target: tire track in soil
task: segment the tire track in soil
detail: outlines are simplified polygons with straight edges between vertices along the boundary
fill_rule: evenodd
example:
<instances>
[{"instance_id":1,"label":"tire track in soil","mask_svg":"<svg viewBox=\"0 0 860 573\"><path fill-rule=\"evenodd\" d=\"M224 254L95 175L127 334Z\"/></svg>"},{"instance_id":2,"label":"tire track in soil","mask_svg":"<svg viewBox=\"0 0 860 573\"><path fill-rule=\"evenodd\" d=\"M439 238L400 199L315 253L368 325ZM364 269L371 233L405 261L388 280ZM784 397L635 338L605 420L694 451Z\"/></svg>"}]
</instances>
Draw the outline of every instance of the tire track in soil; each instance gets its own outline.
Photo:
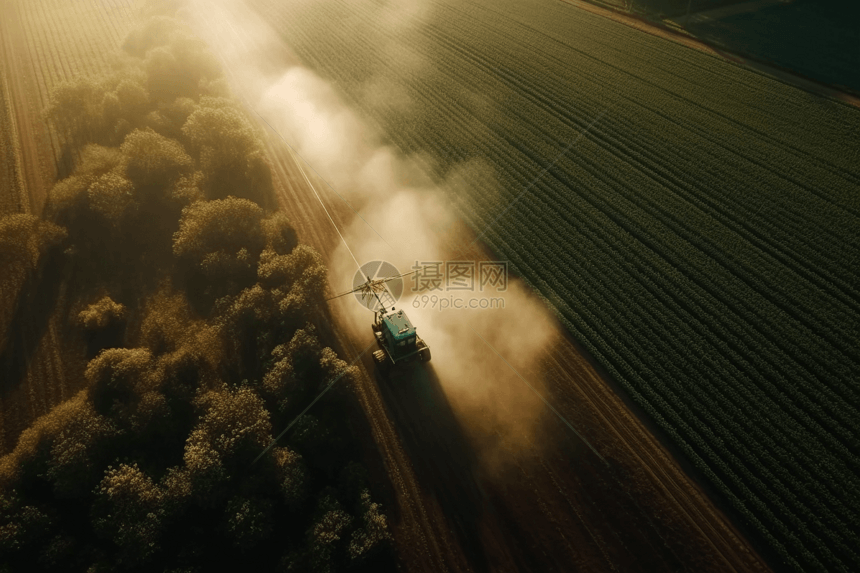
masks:
<instances>
[{"instance_id":1,"label":"tire track in soil","mask_svg":"<svg viewBox=\"0 0 860 573\"><path fill-rule=\"evenodd\" d=\"M756 565L749 545L743 541L740 534L716 508L707 508L710 504L701 490L680 469L668 453L642 424L629 413L618 396L610 391L583 357L575 352L570 342L560 347L556 354L547 353L546 360L561 372L582 372L590 378L589 383L570 385L580 394L571 400L579 404L587 401L591 415L599 419L599 426L612 430L609 442L605 447L604 456L620 449L643 470L649 483L642 486L653 492L650 497L667 497L681 514L684 521L692 526L707 543L710 549L735 571L765 570L763 564Z\"/></svg>"},{"instance_id":2,"label":"tire track in soil","mask_svg":"<svg viewBox=\"0 0 860 573\"><path fill-rule=\"evenodd\" d=\"M395 492L395 505L400 514L392 523L402 557L409 571L470 571L461 550L444 525L445 517L438 505L427 499L419 484L411 463L402 446L375 381L369 376L364 363L357 363L361 368L357 386L359 401L373 432L373 437ZM337 247L339 239L335 233L323 230L329 225L298 171L289 151L277 136L269 136L267 150L274 163L274 172L280 183L278 191L282 206L295 226L301 241L312 246L325 256ZM331 325L317 325L327 331L339 356L348 361L353 359L361 350ZM349 221L343 206L325 205L340 229ZM336 322L340 314L336 306L332 305L332 316ZM389 502L387 510L395 509ZM308 173L308 178L315 179L312 173ZM320 181L314 184L320 189Z\"/></svg>"}]
</instances>

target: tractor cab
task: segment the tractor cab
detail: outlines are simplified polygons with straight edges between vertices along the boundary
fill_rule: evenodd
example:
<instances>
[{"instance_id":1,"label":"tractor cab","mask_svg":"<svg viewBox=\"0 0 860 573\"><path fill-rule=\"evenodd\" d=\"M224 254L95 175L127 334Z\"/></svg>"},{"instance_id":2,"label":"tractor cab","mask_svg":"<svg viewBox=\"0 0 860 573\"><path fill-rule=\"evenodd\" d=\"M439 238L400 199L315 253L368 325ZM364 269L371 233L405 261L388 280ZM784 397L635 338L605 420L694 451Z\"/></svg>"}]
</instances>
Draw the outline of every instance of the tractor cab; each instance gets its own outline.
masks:
<instances>
[{"instance_id":1,"label":"tractor cab","mask_svg":"<svg viewBox=\"0 0 860 573\"><path fill-rule=\"evenodd\" d=\"M396 311L392 306L391 312L383 310L375 313L374 320L372 327L379 349L374 354L374 359L380 366L385 367L416 360L426 362L430 360L430 351L426 344L417 334L416 330L403 310Z\"/></svg>"}]
</instances>

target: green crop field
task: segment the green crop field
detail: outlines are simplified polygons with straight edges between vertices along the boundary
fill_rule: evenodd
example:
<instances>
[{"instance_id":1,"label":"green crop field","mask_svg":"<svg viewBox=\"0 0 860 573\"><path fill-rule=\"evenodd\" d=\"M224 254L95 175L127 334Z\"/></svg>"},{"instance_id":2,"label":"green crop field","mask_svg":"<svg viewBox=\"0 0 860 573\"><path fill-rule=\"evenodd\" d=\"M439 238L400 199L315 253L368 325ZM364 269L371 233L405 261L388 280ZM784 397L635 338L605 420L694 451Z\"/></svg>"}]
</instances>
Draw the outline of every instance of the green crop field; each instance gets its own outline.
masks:
<instances>
[{"instance_id":1,"label":"green crop field","mask_svg":"<svg viewBox=\"0 0 860 573\"><path fill-rule=\"evenodd\" d=\"M772 4L753 10L723 17L696 19L695 15L686 29L695 36L712 44L743 53L787 69L794 70L811 79L848 88L860 93L860 4L844 0L796 0L789 3Z\"/></svg>"},{"instance_id":2,"label":"green crop field","mask_svg":"<svg viewBox=\"0 0 860 573\"><path fill-rule=\"evenodd\" d=\"M525 3L513 0L441 0L400 27L387 24L387 9L374 2L328 1L297 8L272 0L252 2L279 27L302 59L327 79L404 153L429 152L428 171L440 180L451 167L476 157L492 165L498 186L467 171L464 186L449 195L461 213L481 237L553 306L561 320L673 441L785 568L801 571L860 571L860 386L860 110L809 94L705 54L632 29L559 2Z\"/></svg>"}]
</instances>

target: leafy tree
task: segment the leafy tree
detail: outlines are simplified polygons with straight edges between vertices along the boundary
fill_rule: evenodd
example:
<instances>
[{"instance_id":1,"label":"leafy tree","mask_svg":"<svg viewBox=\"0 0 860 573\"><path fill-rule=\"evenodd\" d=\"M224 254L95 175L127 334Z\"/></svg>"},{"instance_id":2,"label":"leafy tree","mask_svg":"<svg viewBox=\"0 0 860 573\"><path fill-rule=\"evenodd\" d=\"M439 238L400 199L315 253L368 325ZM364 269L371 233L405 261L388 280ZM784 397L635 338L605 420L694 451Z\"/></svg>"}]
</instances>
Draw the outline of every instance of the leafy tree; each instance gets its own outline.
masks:
<instances>
[{"instance_id":1,"label":"leafy tree","mask_svg":"<svg viewBox=\"0 0 860 573\"><path fill-rule=\"evenodd\" d=\"M279 255L269 248L261 254L257 272L259 283L272 289L273 296L277 306L277 317L288 332L292 332L308 321L324 302L324 294L327 278L327 270L320 256L313 248L306 245L299 245L287 255Z\"/></svg>"},{"instance_id":2,"label":"leafy tree","mask_svg":"<svg viewBox=\"0 0 860 573\"><path fill-rule=\"evenodd\" d=\"M52 248L62 243L67 236L66 229L28 214L0 215L0 292L5 293L0 302L0 341L3 340L8 322L11 318L17 296L29 293L21 292L26 280L38 269L45 254Z\"/></svg>"},{"instance_id":3,"label":"leafy tree","mask_svg":"<svg viewBox=\"0 0 860 573\"><path fill-rule=\"evenodd\" d=\"M98 177L113 171L116 167L120 166L123 160L123 156L119 149L95 144L89 144L84 146L81 152L80 159L75 168L75 174L80 177Z\"/></svg>"},{"instance_id":4,"label":"leafy tree","mask_svg":"<svg viewBox=\"0 0 860 573\"><path fill-rule=\"evenodd\" d=\"M228 501L225 511L225 527L228 537L236 547L243 551L251 549L270 536L273 529L273 517L274 509L272 501L258 497L247 497L238 495L233 497Z\"/></svg>"},{"instance_id":5,"label":"leafy tree","mask_svg":"<svg viewBox=\"0 0 860 573\"><path fill-rule=\"evenodd\" d=\"M232 371L237 380L243 373L247 376L256 377L259 369L260 345L272 327L273 314L275 307L272 294L258 285L243 290L236 296L219 299L216 305L216 321L222 333L227 357L234 367Z\"/></svg>"},{"instance_id":6,"label":"leafy tree","mask_svg":"<svg viewBox=\"0 0 860 573\"><path fill-rule=\"evenodd\" d=\"M189 85L189 78L182 77L181 66L168 46L159 46L148 50L142 67L147 72L147 85L157 98L164 101L169 101L170 97L180 95L188 97L194 95L194 86Z\"/></svg>"},{"instance_id":7,"label":"leafy tree","mask_svg":"<svg viewBox=\"0 0 860 573\"><path fill-rule=\"evenodd\" d=\"M246 199L230 197L220 200L196 202L183 209L179 230L173 237L173 249L176 256L198 266L203 264L205 258L212 253L223 253L229 255L238 255L243 249L256 261L265 244L265 238L261 225L263 210L256 204Z\"/></svg>"},{"instance_id":8,"label":"leafy tree","mask_svg":"<svg viewBox=\"0 0 860 573\"><path fill-rule=\"evenodd\" d=\"M140 390L144 388L153 365L151 352L140 348L134 349L116 348L102 351L98 356L89 362L86 371L86 377L89 383L88 392L97 412L121 418L129 414Z\"/></svg>"},{"instance_id":9,"label":"leafy tree","mask_svg":"<svg viewBox=\"0 0 860 573\"><path fill-rule=\"evenodd\" d=\"M262 221L263 230L266 238L266 244L267 250L271 251L276 255L289 255L298 244L298 239L296 231L290 222L288 217L283 211L277 211Z\"/></svg>"},{"instance_id":10,"label":"leafy tree","mask_svg":"<svg viewBox=\"0 0 860 573\"><path fill-rule=\"evenodd\" d=\"M285 292L294 287L296 282L301 282L312 288L325 287L325 275L319 276L324 267L321 258L313 248L306 245L299 245L288 254L280 255L273 250L267 249L261 253L257 272L260 283L267 288L278 288Z\"/></svg>"},{"instance_id":11,"label":"leafy tree","mask_svg":"<svg viewBox=\"0 0 860 573\"><path fill-rule=\"evenodd\" d=\"M78 316L79 321L86 330L94 330L105 329L118 322L126 320L126 310L124 306L113 301L109 296L105 296L97 302L88 306L85 310L80 312Z\"/></svg>"},{"instance_id":12,"label":"leafy tree","mask_svg":"<svg viewBox=\"0 0 860 573\"><path fill-rule=\"evenodd\" d=\"M261 388L264 394L277 405L280 411L285 411L296 398L300 399L319 392L324 384L329 383L339 377L347 378L337 383L347 385L356 369L338 358L330 348L324 348L316 338L312 325L296 331L289 343L276 346L271 353L271 366L264 376Z\"/></svg>"},{"instance_id":13,"label":"leafy tree","mask_svg":"<svg viewBox=\"0 0 860 573\"><path fill-rule=\"evenodd\" d=\"M23 270L32 270L36 268L41 257L48 249L59 244L66 236L66 232L63 228L28 214L13 214L0 217L0 268L7 272L13 272Z\"/></svg>"},{"instance_id":14,"label":"leafy tree","mask_svg":"<svg viewBox=\"0 0 860 573\"><path fill-rule=\"evenodd\" d=\"M221 77L222 73L217 61L201 40L193 35L185 24L176 19L162 15L157 15L146 20L143 26L131 32L123 43L123 48L125 52L143 60L142 64L148 75L148 84L152 93L161 101L169 101L178 96L196 98L200 93L200 86ZM165 7L168 14L171 10ZM163 2L166 6L171 3Z\"/></svg>"},{"instance_id":15,"label":"leafy tree","mask_svg":"<svg viewBox=\"0 0 860 573\"><path fill-rule=\"evenodd\" d=\"M128 567L138 567L158 552L163 530L162 526L164 494L154 481L139 469L138 464L122 464L115 468L109 466L96 491L96 498L92 506L93 526L97 534L115 544L119 551L118 562Z\"/></svg>"},{"instance_id":16,"label":"leafy tree","mask_svg":"<svg viewBox=\"0 0 860 573\"><path fill-rule=\"evenodd\" d=\"M290 433L289 440L290 445L309 455L313 451L315 464L325 471L331 470L330 458L330 450L333 445L332 428L327 424L321 423L317 417L310 414L304 414L297 419Z\"/></svg>"},{"instance_id":17,"label":"leafy tree","mask_svg":"<svg viewBox=\"0 0 860 573\"><path fill-rule=\"evenodd\" d=\"M191 149L197 154L204 177L203 185L207 197L215 199L231 195L248 198L264 206L269 205L272 192L271 173L265 161L261 142L254 129L243 114L229 102L219 98L203 97L199 106L189 117L181 130L190 143Z\"/></svg>"},{"instance_id":18,"label":"leafy tree","mask_svg":"<svg viewBox=\"0 0 860 573\"><path fill-rule=\"evenodd\" d=\"M125 174L134 185L138 193L151 194L160 193L183 176L192 173L192 161L179 143L158 134L149 128L145 130L135 130L127 136L120 148L124 156L124 166Z\"/></svg>"},{"instance_id":19,"label":"leafy tree","mask_svg":"<svg viewBox=\"0 0 860 573\"><path fill-rule=\"evenodd\" d=\"M344 510L332 492L324 492L319 499L312 527L307 531L309 556L309 564L313 573L328 573L336 570L337 564L341 559L341 555L353 518Z\"/></svg>"},{"instance_id":20,"label":"leafy tree","mask_svg":"<svg viewBox=\"0 0 860 573\"><path fill-rule=\"evenodd\" d=\"M283 294L278 303L280 313L284 320L294 323L306 321L324 300L324 294L327 281L327 270L320 255L311 246L301 245L283 259L279 258L272 260L276 267L283 262L278 271L268 275L269 268L264 266L264 274L262 280L267 281L274 280L280 276L285 277L286 284L277 289Z\"/></svg>"},{"instance_id":21,"label":"leafy tree","mask_svg":"<svg viewBox=\"0 0 860 573\"><path fill-rule=\"evenodd\" d=\"M112 171L104 174L92 181L87 190L88 206L93 212L101 216L106 226L117 232L121 230L131 214L135 212L137 205L134 195L134 185L121 174L116 171Z\"/></svg>"},{"instance_id":22,"label":"leafy tree","mask_svg":"<svg viewBox=\"0 0 860 573\"><path fill-rule=\"evenodd\" d=\"M46 475L53 484L55 493L58 497L79 498L88 494L97 482L111 440L118 435L119 430L111 420L99 414L88 400L79 400L74 403L74 416L70 416L50 442L50 456L48 460Z\"/></svg>"},{"instance_id":23,"label":"leafy tree","mask_svg":"<svg viewBox=\"0 0 860 573\"><path fill-rule=\"evenodd\" d=\"M224 487L231 477L245 473L249 463L271 442L271 425L268 414L261 399L248 386L232 390L225 387L207 392L194 401L202 411L201 420L191 433L186 443L184 461L189 473L195 498L202 504L214 504L224 494Z\"/></svg>"},{"instance_id":24,"label":"leafy tree","mask_svg":"<svg viewBox=\"0 0 860 573\"><path fill-rule=\"evenodd\" d=\"M100 106L101 98L97 81L87 76L83 76L71 81L64 81L56 85L49 94L49 104L45 112L45 117L65 139L69 143L76 145L84 144L91 138L92 128L100 123L102 111Z\"/></svg>"},{"instance_id":25,"label":"leafy tree","mask_svg":"<svg viewBox=\"0 0 860 573\"><path fill-rule=\"evenodd\" d=\"M21 433L15 448L11 453L0 458L0 490L8 491L23 483L40 479L47 469L47 462L54 439L71 420L77 416L87 399L86 391L84 389L70 399L57 405L46 414L36 419L32 425Z\"/></svg>"},{"instance_id":26,"label":"leafy tree","mask_svg":"<svg viewBox=\"0 0 860 573\"><path fill-rule=\"evenodd\" d=\"M274 447L271 453L276 465L279 490L287 507L295 511L304 503L308 496L309 482L308 472L301 455L285 447Z\"/></svg>"},{"instance_id":27,"label":"leafy tree","mask_svg":"<svg viewBox=\"0 0 860 573\"><path fill-rule=\"evenodd\" d=\"M185 466L174 466L167 470L159 483L159 487L163 495L163 501L164 519L168 522L177 520L183 515L192 499L192 483L190 471Z\"/></svg>"},{"instance_id":28,"label":"leafy tree","mask_svg":"<svg viewBox=\"0 0 860 573\"><path fill-rule=\"evenodd\" d=\"M389 547L392 537L389 531L385 515L380 512L380 505L371 501L369 490L365 489L361 492L360 503L362 525L352 533L349 545L349 555L353 563L364 563L380 552Z\"/></svg>"},{"instance_id":29,"label":"leafy tree","mask_svg":"<svg viewBox=\"0 0 860 573\"><path fill-rule=\"evenodd\" d=\"M113 253L122 250L124 233L137 216L139 207L132 183L122 175L118 167L100 174L104 166L97 164L106 157L100 157L87 171L76 173L57 183L51 191L45 206L45 215L68 228L70 240L77 253L88 253L93 259L102 258L110 262Z\"/></svg>"},{"instance_id":30,"label":"leafy tree","mask_svg":"<svg viewBox=\"0 0 860 573\"><path fill-rule=\"evenodd\" d=\"M175 97L195 97L201 95L201 99L211 96L206 89L201 89L201 85L223 78L223 73L217 59L209 49L205 42L186 28L184 33L178 33L173 36L170 43L170 48L178 64L181 73L188 78L190 89L188 93L177 93ZM166 101L171 101L176 98L172 98Z\"/></svg>"},{"instance_id":31,"label":"leafy tree","mask_svg":"<svg viewBox=\"0 0 860 573\"><path fill-rule=\"evenodd\" d=\"M98 301L90 305L78 314L78 322L84 329L89 347L88 353L90 357L105 348L121 346L127 318L127 310L123 305L115 302L108 296L104 296Z\"/></svg>"},{"instance_id":32,"label":"leafy tree","mask_svg":"<svg viewBox=\"0 0 860 573\"><path fill-rule=\"evenodd\" d=\"M76 227L82 219L86 217L89 209L88 196L87 192L91 183L95 178L91 175L78 175L74 174L55 183L48 195L44 209L45 216L54 221L69 228L74 233Z\"/></svg>"},{"instance_id":33,"label":"leafy tree","mask_svg":"<svg viewBox=\"0 0 860 573\"><path fill-rule=\"evenodd\" d=\"M174 127L172 123L162 111L158 110L153 110L146 114L144 121L145 126L151 129L160 135L171 139L175 139L175 135L173 132Z\"/></svg>"},{"instance_id":34,"label":"leafy tree","mask_svg":"<svg viewBox=\"0 0 860 573\"><path fill-rule=\"evenodd\" d=\"M277 400L283 400L290 393L295 392L298 384L321 374L318 369L318 361L322 348L319 342L313 334L313 327L297 330L288 344L275 347L271 354L276 361L263 380L263 387Z\"/></svg>"},{"instance_id":35,"label":"leafy tree","mask_svg":"<svg viewBox=\"0 0 860 573\"><path fill-rule=\"evenodd\" d=\"M0 555L12 556L24 549L37 545L49 531L52 524L50 517L37 507L28 504L23 500L16 490L6 491L0 490Z\"/></svg>"},{"instance_id":36,"label":"leafy tree","mask_svg":"<svg viewBox=\"0 0 860 573\"><path fill-rule=\"evenodd\" d=\"M177 97L174 101L162 108L162 112L169 121L174 125L182 127L186 122L189 116L197 109L197 105L195 101L188 97ZM177 131L177 138L181 135L181 131Z\"/></svg>"},{"instance_id":37,"label":"leafy tree","mask_svg":"<svg viewBox=\"0 0 860 573\"><path fill-rule=\"evenodd\" d=\"M157 366L158 371L156 375L159 381L158 388L165 396L174 409L181 406L190 405L198 389L202 386L203 378L206 374L207 367L205 359L189 344L173 352L160 356Z\"/></svg>"},{"instance_id":38,"label":"leafy tree","mask_svg":"<svg viewBox=\"0 0 860 573\"><path fill-rule=\"evenodd\" d=\"M221 297L238 294L242 289L254 283L257 261L266 241L261 224L263 213L261 208L249 200L230 197L222 200L196 202L183 209L179 229L174 235L173 251L184 269L189 273L189 289L195 297L195 303L203 303L205 308Z\"/></svg>"},{"instance_id":39,"label":"leafy tree","mask_svg":"<svg viewBox=\"0 0 860 573\"><path fill-rule=\"evenodd\" d=\"M217 160L228 164L237 162L243 159L250 153L257 150L260 144L252 126L241 112L230 102L221 98L213 98L203 97L197 109L188 118L181 130L198 153L208 150L213 161Z\"/></svg>"},{"instance_id":40,"label":"leafy tree","mask_svg":"<svg viewBox=\"0 0 860 573\"><path fill-rule=\"evenodd\" d=\"M112 172L122 164L123 154L117 149L95 144L89 144L83 147L74 172L71 176L57 182L49 193L44 210L46 218L57 221L63 224L73 226L86 217L89 207L89 188L99 178Z\"/></svg>"},{"instance_id":41,"label":"leafy tree","mask_svg":"<svg viewBox=\"0 0 860 573\"><path fill-rule=\"evenodd\" d=\"M115 89L111 93L115 94L117 99L119 119L124 119L133 124L139 122L142 117L146 115L151 106L150 96L148 91L138 80L130 78L124 78L117 84Z\"/></svg>"},{"instance_id":42,"label":"leafy tree","mask_svg":"<svg viewBox=\"0 0 860 573\"><path fill-rule=\"evenodd\" d=\"M377 505L359 493L367 485L354 464L340 473L345 451L336 440L339 411L300 418L290 437L290 447L276 447L255 466L250 464L272 441L268 402L277 412L279 426L325 383L349 367L305 325L321 300L326 274L320 255L301 245L285 213L266 214L272 195L271 174L258 133L229 95L214 57L175 19L155 18L130 35L124 45L127 53L105 77L79 79L57 87L46 112L78 157L74 172L51 189L44 215L69 229L28 216L0 217L0 284L3 290L42 265L45 253L68 240L78 291L66 291L81 311L76 318L87 333L101 333L127 321L132 327L126 339L143 347L103 349L85 368L87 388L34 422L20 437L14 451L0 460L0 570L87 570L92 573L141 568L188 573L225 565L255 547L270 566L286 545L283 567L322 571L369 563L386 541L385 520ZM161 274L173 261L192 272L191 294L209 287L210 308L205 313ZM144 307L123 307L105 293L122 292L124 301L147 300ZM331 488L319 490L341 473L343 496ZM214 535L199 523L208 519L221 522ZM356 520L339 503L355 508ZM164 244L166 259L155 255Z\"/></svg>"},{"instance_id":43,"label":"leafy tree","mask_svg":"<svg viewBox=\"0 0 860 573\"><path fill-rule=\"evenodd\" d=\"M189 175L180 176L169 189L169 195L172 200L184 208L194 202L201 201L205 199L203 192L200 189L203 175L201 171L196 171Z\"/></svg>"},{"instance_id":44,"label":"leafy tree","mask_svg":"<svg viewBox=\"0 0 860 573\"><path fill-rule=\"evenodd\" d=\"M202 507L211 507L216 505L226 494L225 490L229 477L222 460L211 441L205 440L206 436L198 432L196 435L192 434L186 444L184 454L184 462L190 484L192 499Z\"/></svg>"},{"instance_id":45,"label":"leafy tree","mask_svg":"<svg viewBox=\"0 0 860 573\"><path fill-rule=\"evenodd\" d=\"M174 437L175 425L171 419L171 409L165 396L159 391L152 389L147 389L142 392L130 416L128 422L134 437L146 447L156 443L160 444L160 453L168 454L164 449Z\"/></svg>"},{"instance_id":46,"label":"leafy tree","mask_svg":"<svg viewBox=\"0 0 860 573\"><path fill-rule=\"evenodd\" d=\"M140 342L154 354L159 355L172 352L180 348L186 339L193 321L192 311L185 296L181 292L172 290L169 283L165 283L155 294L150 296L143 310L143 317L140 328Z\"/></svg>"}]
</instances>

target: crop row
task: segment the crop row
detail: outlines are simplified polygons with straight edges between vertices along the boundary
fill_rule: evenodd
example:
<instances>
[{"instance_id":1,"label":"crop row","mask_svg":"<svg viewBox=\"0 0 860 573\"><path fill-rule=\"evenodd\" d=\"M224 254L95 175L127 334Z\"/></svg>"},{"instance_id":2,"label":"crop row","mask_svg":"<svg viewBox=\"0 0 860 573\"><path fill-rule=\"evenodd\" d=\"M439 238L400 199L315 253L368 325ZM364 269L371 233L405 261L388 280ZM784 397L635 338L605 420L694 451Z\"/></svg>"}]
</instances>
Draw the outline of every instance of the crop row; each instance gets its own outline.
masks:
<instances>
[{"instance_id":1,"label":"crop row","mask_svg":"<svg viewBox=\"0 0 860 573\"><path fill-rule=\"evenodd\" d=\"M39 112L47 107L50 90L62 81L70 81L83 76L97 76L109 69L112 54L134 22L134 16L122 0L114 0L110 2L95 2L52 0L35 0L16 3L17 16L21 23L25 44L21 49L22 60L28 61L38 92L31 105ZM56 133L50 131L50 143L55 161L59 163L62 159L62 145Z\"/></svg>"}]
</instances>

